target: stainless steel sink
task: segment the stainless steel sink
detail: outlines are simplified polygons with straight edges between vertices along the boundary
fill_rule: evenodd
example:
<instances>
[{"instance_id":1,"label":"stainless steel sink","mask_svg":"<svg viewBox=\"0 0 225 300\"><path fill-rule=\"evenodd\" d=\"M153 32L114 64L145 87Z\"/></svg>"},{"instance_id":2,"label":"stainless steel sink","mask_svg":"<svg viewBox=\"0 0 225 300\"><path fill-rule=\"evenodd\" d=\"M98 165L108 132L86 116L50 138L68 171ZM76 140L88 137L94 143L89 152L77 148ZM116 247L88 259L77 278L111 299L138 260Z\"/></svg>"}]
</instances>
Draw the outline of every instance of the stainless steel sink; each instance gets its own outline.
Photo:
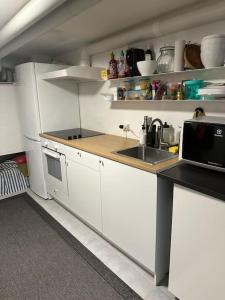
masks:
<instances>
[{"instance_id":1,"label":"stainless steel sink","mask_svg":"<svg viewBox=\"0 0 225 300\"><path fill-rule=\"evenodd\" d=\"M125 156L134 158L145 162L153 165L167 160L173 158L177 157L178 155L173 154L167 151L153 148L149 147L139 146L131 148L130 148L114 152L117 154Z\"/></svg>"}]
</instances>

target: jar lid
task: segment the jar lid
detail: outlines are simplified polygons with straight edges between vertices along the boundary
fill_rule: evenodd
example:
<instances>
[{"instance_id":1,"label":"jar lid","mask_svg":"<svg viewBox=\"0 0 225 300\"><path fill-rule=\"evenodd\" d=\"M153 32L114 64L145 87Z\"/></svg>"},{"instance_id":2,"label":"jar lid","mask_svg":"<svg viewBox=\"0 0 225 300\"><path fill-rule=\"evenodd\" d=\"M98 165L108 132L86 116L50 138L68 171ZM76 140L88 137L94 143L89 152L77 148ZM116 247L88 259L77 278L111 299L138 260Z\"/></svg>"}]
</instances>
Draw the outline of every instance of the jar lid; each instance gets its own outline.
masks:
<instances>
[{"instance_id":1,"label":"jar lid","mask_svg":"<svg viewBox=\"0 0 225 300\"><path fill-rule=\"evenodd\" d=\"M185 84L192 85L198 84L202 84L203 82L203 80L185 80Z\"/></svg>"},{"instance_id":2,"label":"jar lid","mask_svg":"<svg viewBox=\"0 0 225 300\"><path fill-rule=\"evenodd\" d=\"M160 51L169 50L175 50L175 47L173 46L164 46L160 48Z\"/></svg>"},{"instance_id":3,"label":"jar lid","mask_svg":"<svg viewBox=\"0 0 225 300\"><path fill-rule=\"evenodd\" d=\"M221 38L225 38L225 35L223 34L212 34L214 35L210 35L203 37L202 41L203 40L210 39Z\"/></svg>"}]
</instances>

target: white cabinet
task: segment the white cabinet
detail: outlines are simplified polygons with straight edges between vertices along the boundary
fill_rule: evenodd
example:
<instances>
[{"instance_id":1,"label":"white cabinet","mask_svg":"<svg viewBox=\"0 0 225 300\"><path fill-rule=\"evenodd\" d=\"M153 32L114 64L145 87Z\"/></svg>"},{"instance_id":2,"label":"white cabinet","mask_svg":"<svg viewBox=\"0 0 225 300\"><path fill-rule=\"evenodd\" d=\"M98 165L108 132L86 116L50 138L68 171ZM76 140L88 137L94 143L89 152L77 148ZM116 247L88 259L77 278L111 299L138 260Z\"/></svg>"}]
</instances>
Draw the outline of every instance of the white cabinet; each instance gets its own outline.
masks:
<instances>
[{"instance_id":1,"label":"white cabinet","mask_svg":"<svg viewBox=\"0 0 225 300\"><path fill-rule=\"evenodd\" d=\"M149 173L126 165L72 148L66 146L67 170L69 200L68 207L71 211L97 230L107 239L154 274L156 285L161 280L168 271L170 242L170 224L171 218L170 207L172 207L172 188L170 189L167 184L159 184L156 174Z\"/></svg>"},{"instance_id":2,"label":"white cabinet","mask_svg":"<svg viewBox=\"0 0 225 300\"><path fill-rule=\"evenodd\" d=\"M101 183L102 205L102 212L103 234L116 245L154 273L155 267L156 214L157 192L157 179L156 175L115 162L104 158L101 167Z\"/></svg>"},{"instance_id":3,"label":"white cabinet","mask_svg":"<svg viewBox=\"0 0 225 300\"><path fill-rule=\"evenodd\" d=\"M170 264L169 289L174 295L182 300L201 300L224 299L225 295L225 236L224 232L225 228L225 202L183 187L175 185L174 190L173 216L172 227L171 252Z\"/></svg>"},{"instance_id":4,"label":"white cabinet","mask_svg":"<svg viewBox=\"0 0 225 300\"><path fill-rule=\"evenodd\" d=\"M75 149L71 149L67 155L67 173L68 181L69 203L68 208L77 215L92 226L99 231L102 231L101 220L101 205L100 186L99 163L99 159L97 156Z\"/></svg>"}]
</instances>

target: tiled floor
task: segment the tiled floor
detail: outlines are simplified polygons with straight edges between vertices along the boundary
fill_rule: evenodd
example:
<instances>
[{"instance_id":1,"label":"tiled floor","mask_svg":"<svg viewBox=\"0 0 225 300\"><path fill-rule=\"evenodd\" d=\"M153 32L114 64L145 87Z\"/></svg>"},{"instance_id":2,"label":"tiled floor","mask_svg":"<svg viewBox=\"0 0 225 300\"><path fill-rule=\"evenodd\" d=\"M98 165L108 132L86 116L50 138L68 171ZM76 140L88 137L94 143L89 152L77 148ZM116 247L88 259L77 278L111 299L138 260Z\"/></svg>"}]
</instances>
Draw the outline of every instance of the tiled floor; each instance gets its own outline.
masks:
<instances>
[{"instance_id":1,"label":"tiled floor","mask_svg":"<svg viewBox=\"0 0 225 300\"><path fill-rule=\"evenodd\" d=\"M174 300L174 298L165 287L155 287L153 281L153 277L146 272L141 268L106 241L75 217L53 200L44 200L34 194L30 191L27 193L36 201L65 228L81 242L118 276L140 295L143 299L150 300Z\"/></svg>"}]
</instances>

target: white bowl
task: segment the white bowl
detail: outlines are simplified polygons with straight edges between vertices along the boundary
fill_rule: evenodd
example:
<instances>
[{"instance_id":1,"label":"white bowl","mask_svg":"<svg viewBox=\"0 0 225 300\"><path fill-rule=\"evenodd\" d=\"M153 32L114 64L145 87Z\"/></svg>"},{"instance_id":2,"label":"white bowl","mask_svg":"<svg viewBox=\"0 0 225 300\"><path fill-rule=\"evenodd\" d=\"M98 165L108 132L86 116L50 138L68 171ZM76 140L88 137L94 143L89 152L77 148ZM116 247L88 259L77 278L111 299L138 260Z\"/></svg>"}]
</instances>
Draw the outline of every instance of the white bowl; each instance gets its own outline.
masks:
<instances>
[{"instance_id":1,"label":"white bowl","mask_svg":"<svg viewBox=\"0 0 225 300\"><path fill-rule=\"evenodd\" d=\"M201 44L201 58L203 65L207 68L223 66L224 65L225 53L225 35L213 35L205 37L204 37Z\"/></svg>"},{"instance_id":2,"label":"white bowl","mask_svg":"<svg viewBox=\"0 0 225 300\"><path fill-rule=\"evenodd\" d=\"M148 61L141 61L137 62L137 65L138 69L142 76L148 76L153 75L157 68L157 62L154 60L150 60Z\"/></svg>"}]
</instances>

